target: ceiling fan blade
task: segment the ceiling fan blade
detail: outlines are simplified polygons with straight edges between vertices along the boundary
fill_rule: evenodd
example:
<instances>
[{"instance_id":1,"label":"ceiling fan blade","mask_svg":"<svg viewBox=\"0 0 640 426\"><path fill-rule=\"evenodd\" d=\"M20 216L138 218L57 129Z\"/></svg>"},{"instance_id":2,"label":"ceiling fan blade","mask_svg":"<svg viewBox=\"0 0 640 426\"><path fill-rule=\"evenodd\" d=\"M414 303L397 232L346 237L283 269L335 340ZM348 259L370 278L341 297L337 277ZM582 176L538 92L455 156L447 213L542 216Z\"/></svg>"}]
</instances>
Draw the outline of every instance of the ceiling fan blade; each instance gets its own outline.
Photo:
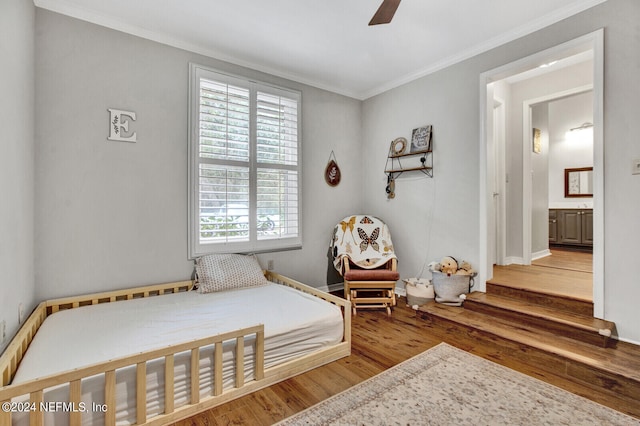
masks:
<instances>
[{"instance_id":1,"label":"ceiling fan blade","mask_svg":"<svg viewBox=\"0 0 640 426\"><path fill-rule=\"evenodd\" d=\"M369 26L381 24L385 24L390 23L399 5L400 0L384 0L380 6L369 23Z\"/></svg>"}]
</instances>

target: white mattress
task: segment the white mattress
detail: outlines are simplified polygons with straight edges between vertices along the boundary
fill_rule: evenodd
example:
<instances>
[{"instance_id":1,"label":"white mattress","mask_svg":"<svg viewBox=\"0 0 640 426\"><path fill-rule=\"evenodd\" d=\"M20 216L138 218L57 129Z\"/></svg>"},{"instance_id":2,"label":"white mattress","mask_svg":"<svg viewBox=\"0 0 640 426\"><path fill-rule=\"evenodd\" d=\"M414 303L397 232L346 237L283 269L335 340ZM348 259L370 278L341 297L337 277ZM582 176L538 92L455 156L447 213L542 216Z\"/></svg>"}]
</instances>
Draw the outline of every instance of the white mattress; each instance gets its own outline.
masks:
<instances>
[{"instance_id":1,"label":"white mattress","mask_svg":"<svg viewBox=\"0 0 640 426\"><path fill-rule=\"evenodd\" d=\"M14 377L13 384L95 363L258 324L264 324L265 338L265 369L342 341L343 334L343 322L340 308L320 299L288 287L276 284L270 285L206 294L190 292L102 304L61 311L48 317L37 332ZM135 423L135 371L133 367L116 371L117 423L122 424ZM164 360L157 360L147 364L147 408L149 416L162 412L164 403ZM189 354L185 353L175 358L175 403L177 407L189 401ZM82 399L86 407L104 403L104 377L97 376L83 381ZM200 365L201 397L212 395L212 348L202 349ZM233 342L224 345L224 388L230 388L234 383ZM45 391L45 401L68 401L68 388ZM45 414L45 424L67 423L67 412L54 412ZM103 414L88 411L82 415L84 424L103 424ZM253 346L248 340L245 345L245 366L253 366ZM27 419L15 414L13 424L19 424ZM252 376L253 368L245 368L249 380Z\"/></svg>"}]
</instances>

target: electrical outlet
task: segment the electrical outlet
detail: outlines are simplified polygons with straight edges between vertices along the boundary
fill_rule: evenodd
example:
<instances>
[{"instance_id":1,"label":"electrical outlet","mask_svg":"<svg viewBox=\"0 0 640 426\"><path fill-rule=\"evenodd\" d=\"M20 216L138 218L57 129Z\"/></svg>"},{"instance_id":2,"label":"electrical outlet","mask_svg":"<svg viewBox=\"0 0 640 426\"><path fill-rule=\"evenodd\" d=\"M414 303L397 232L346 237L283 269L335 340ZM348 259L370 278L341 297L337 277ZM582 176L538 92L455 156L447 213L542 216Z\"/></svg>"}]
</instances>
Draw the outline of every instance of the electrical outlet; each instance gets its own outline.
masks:
<instances>
[{"instance_id":1,"label":"electrical outlet","mask_svg":"<svg viewBox=\"0 0 640 426\"><path fill-rule=\"evenodd\" d=\"M21 303L20 302L18 309L18 320L19 324L22 324L24 317L24 305Z\"/></svg>"},{"instance_id":2,"label":"electrical outlet","mask_svg":"<svg viewBox=\"0 0 640 426\"><path fill-rule=\"evenodd\" d=\"M632 174L640 174L640 159L634 159L632 165Z\"/></svg>"},{"instance_id":3,"label":"electrical outlet","mask_svg":"<svg viewBox=\"0 0 640 426\"><path fill-rule=\"evenodd\" d=\"M5 322L4 320L0 322L0 343L4 344L6 337L6 320Z\"/></svg>"},{"instance_id":4,"label":"electrical outlet","mask_svg":"<svg viewBox=\"0 0 640 426\"><path fill-rule=\"evenodd\" d=\"M268 260L267 264L267 268L270 272L271 271L274 269L274 261L272 260Z\"/></svg>"}]
</instances>

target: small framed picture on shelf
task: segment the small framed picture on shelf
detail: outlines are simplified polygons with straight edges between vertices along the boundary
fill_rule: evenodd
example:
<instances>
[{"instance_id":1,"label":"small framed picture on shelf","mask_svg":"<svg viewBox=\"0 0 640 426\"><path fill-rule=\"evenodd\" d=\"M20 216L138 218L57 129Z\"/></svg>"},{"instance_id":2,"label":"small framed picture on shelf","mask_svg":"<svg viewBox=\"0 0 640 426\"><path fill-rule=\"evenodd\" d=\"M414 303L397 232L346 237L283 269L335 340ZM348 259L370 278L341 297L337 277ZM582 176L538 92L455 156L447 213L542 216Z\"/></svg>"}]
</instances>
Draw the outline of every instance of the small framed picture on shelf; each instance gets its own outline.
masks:
<instances>
[{"instance_id":1,"label":"small framed picture on shelf","mask_svg":"<svg viewBox=\"0 0 640 426\"><path fill-rule=\"evenodd\" d=\"M432 128L431 124L426 126L420 127L413 130L412 134L411 143L411 153L423 152L431 150Z\"/></svg>"}]
</instances>

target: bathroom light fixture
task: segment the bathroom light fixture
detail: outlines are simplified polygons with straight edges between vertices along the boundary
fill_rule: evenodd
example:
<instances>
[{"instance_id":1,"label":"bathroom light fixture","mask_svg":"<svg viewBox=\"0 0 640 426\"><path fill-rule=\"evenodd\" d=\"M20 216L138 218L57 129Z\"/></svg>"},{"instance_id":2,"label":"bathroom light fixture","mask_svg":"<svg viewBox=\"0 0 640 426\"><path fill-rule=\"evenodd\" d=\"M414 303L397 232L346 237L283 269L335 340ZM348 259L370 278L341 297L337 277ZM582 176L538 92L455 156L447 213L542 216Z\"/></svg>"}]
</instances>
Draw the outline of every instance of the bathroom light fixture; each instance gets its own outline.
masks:
<instances>
[{"instance_id":1,"label":"bathroom light fixture","mask_svg":"<svg viewBox=\"0 0 640 426\"><path fill-rule=\"evenodd\" d=\"M590 128L591 128L594 126L593 124L589 122L586 122L581 125L577 127L569 129L571 130L569 131L573 131L584 130Z\"/></svg>"}]
</instances>

